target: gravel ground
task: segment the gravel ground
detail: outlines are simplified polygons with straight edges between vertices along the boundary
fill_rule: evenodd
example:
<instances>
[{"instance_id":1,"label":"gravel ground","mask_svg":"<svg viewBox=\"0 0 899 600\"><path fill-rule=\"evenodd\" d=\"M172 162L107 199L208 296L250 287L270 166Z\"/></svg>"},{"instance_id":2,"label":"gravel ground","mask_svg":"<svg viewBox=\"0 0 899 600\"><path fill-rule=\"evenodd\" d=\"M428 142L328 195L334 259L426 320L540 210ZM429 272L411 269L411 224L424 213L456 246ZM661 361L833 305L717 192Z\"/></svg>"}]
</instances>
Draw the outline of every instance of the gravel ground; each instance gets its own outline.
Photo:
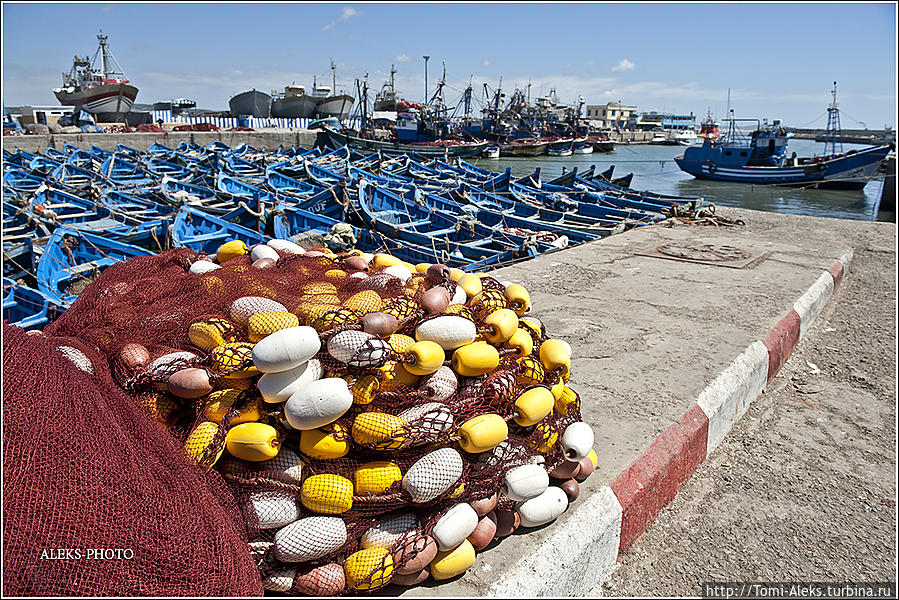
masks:
<instances>
[{"instance_id":1,"label":"gravel ground","mask_svg":"<svg viewBox=\"0 0 899 600\"><path fill-rule=\"evenodd\" d=\"M590 595L619 596L700 595L703 581L896 581L896 254L893 240L858 241L849 274L779 374L677 496L623 558L607 582L593 590Z\"/></svg>"}]
</instances>

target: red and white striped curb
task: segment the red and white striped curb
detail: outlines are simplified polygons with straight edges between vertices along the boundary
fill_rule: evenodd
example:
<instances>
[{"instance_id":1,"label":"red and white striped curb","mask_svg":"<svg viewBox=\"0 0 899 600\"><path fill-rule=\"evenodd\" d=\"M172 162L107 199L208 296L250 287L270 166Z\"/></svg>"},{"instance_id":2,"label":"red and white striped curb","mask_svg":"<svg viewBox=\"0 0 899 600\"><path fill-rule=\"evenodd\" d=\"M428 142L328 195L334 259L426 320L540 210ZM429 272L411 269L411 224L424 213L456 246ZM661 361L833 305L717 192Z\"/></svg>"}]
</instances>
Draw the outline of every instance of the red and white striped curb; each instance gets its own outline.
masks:
<instances>
[{"instance_id":1,"label":"red and white striped curb","mask_svg":"<svg viewBox=\"0 0 899 600\"><path fill-rule=\"evenodd\" d=\"M695 405L687 411L679 422L670 426L657 437L639 459L577 507L580 518L573 518L554 526L550 536L512 566L492 586L486 595L496 597L582 595L598 587L614 566L617 560L648 527L661 509L670 502L694 471L718 445L754 400L778 372L845 276L852 258L849 250L794 303L792 308L762 339L751 344L701 392Z\"/></svg>"}]
</instances>

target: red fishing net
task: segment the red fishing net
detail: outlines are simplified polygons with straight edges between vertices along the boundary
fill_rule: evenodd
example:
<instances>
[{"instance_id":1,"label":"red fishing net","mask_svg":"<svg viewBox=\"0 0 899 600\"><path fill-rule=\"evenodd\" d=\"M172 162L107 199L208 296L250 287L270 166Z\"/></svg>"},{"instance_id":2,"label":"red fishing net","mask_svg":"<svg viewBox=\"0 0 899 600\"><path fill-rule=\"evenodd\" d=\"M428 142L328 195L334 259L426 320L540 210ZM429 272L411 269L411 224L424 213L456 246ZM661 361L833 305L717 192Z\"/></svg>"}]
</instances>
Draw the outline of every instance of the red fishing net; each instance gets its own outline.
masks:
<instances>
[{"instance_id":1,"label":"red fishing net","mask_svg":"<svg viewBox=\"0 0 899 600\"><path fill-rule=\"evenodd\" d=\"M496 499L510 468L538 464L548 472L567 461L559 441L568 426L580 420L578 395L566 387L568 368L548 368L538 353L548 336L537 318L516 317L504 286L489 276L467 281L467 291L448 269L398 264L395 259L314 251L303 254L268 251L252 257L241 248L220 250L219 263L183 248L110 266L46 332L91 356L95 377L86 376L57 355L52 362L37 361L29 348L13 367L43 424L68 435L40 449L46 469L91 479L70 505L71 487L55 498L57 514L69 515L59 543L74 544L80 523L102 513L108 533L130 543L141 520L123 518L150 503L160 528L143 532L143 547L160 548L149 573L163 575L167 558L179 552L191 557L190 574L208 568L224 577L223 565L229 565L228 580L212 578L218 588L186 588L189 579L180 572L167 590L233 590L235 585L262 586L271 591L320 595L369 593L393 581L409 583L424 576L436 548L431 532L440 518L461 504ZM280 330L314 327L315 348L299 367L266 373L254 345ZM292 380L331 387L299 408L305 410L329 395L345 397L349 407L313 425L297 425L295 413ZM420 329L451 322L471 335L449 348L425 374L418 374ZM485 448L474 448L465 436L471 422L487 415L503 434ZM498 330L494 318L502 310L511 315L517 338L486 342ZM549 399L549 408L531 420L518 400L533 393ZM495 521L513 515L518 502L502 496L488 516ZM86 507L95 495L116 504L88 517ZM133 503L109 492L133 482ZM26 361L43 367L52 377L39 376L24 367ZM15 335L19 347L47 344ZM20 421L20 436L32 435L31 421ZM46 541L26 538L26 554ZM158 496L149 488L164 481L170 486ZM459 358L462 345L473 349L470 359ZM72 401L50 403L45 399L62 395ZM71 462L78 450L84 453L84 462ZM233 518L246 525L247 541ZM222 479L233 496L222 494ZM177 531L184 543L172 543Z\"/></svg>"}]
</instances>

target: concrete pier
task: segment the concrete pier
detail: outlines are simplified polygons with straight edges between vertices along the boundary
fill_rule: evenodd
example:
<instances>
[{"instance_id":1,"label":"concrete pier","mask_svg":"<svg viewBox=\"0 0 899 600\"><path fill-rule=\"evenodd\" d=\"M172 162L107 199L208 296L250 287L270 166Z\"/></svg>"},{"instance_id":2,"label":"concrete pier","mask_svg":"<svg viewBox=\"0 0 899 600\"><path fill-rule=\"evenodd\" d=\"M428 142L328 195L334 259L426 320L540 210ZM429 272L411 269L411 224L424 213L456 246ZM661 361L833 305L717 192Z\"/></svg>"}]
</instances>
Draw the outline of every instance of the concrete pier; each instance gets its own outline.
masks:
<instances>
[{"instance_id":1,"label":"concrete pier","mask_svg":"<svg viewBox=\"0 0 899 600\"><path fill-rule=\"evenodd\" d=\"M16 148L33 153L41 152L48 147L62 149L65 142L83 148L93 145L110 150L120 143L144 152L153 144L158 143L174 149L183 140L205 146L215 141L220 141L232 147L245 143L258 148L274 149L282 145L286 147L298 145L307 148L314 148L320 132L316 130L300 129L277 129L273 128L248 132L243 131L237 132L222 131L218 132L181 132L169 131L162 133L122 133L110 134L90 133L11 136L3 137L2 148L12 151Z\"/></svg>"}]
</instances>

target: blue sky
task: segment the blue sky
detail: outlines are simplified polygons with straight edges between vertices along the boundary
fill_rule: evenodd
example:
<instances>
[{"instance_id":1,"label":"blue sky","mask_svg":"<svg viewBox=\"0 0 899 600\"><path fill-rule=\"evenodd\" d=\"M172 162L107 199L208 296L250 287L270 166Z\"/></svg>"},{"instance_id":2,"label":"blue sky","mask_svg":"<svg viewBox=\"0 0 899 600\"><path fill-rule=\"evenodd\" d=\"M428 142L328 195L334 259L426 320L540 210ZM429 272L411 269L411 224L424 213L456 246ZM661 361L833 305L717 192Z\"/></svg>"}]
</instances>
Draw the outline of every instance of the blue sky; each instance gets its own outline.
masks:
<instances>
[{"instance_id":1,"label":"blue sky","mask_svg":"<svg viewBox=\"0 0 899 600\"><path fill-rule=\"evenodd\" d=\"M70 70L73 54L94 54L100 28L108 35L111 50L139 91L138 102L148 103L180 96L195 99L202 108L226 109L230 95L252 88L271 91L293 81L311 87L314 74L330 82L330 59L337 64L338 87L352 88L354 79L368 73L371 88L379 89L394 62L398 70L397 87L407 99L420 100L423 94L423 55L430 55L429 80L432 90L445 60L447 71L447 101L453 104L470 79L479 95L485 81L494 89L502 76L504 91L531 83L532 97L555 88L562 101L573 102L580 93L590 105L614 100L652 110L725 116L728 88L737 117L783 118L791 126L823 126L833 80L838 81L844 127L858 127L858 120L873 128L896 125L896 8L894 3L704 4L496 3L320 3L249 4L126 3L3 3L3 100L6 106L56 104L50 89L61 85L61 72Z\"/></svg>"}]
</instances>

